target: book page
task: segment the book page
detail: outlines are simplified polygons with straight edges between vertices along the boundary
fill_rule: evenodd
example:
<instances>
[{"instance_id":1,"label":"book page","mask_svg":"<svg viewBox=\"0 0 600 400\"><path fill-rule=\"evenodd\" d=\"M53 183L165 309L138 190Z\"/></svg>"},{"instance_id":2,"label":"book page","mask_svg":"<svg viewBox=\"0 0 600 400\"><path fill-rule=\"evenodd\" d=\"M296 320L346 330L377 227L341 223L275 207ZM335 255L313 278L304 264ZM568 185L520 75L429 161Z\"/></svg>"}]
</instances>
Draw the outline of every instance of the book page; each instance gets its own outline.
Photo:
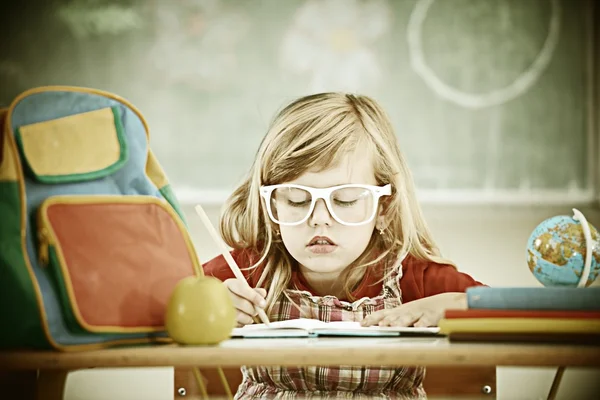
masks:
<instances>
[{"instance_id":1,"label":"book page","mask_svg":"<svg viewBox=\"0 0 600 400\"><path fill-rule=\"evenodd\" d=\"M241 337L274 337L307 336L313 334L325 336L339 336L343 335L354 336L398 336L402 334L431 335L439 333L439 327L427 327L423 328L411 327L381 327L377 326L361 327L360 322L352 321L340 321L326 322L314 319L299 318L299 319L271 322L269 328L264 324L254 324L234 329L232 336Z\"/></svg>"},{"instance_id":2,"label":"book page","mask_svg":"<svg viewBox=\"0 0 600 400\"><path fill-rule=\"evenodd\" d=\"M234 337L257 338L298 337L306 337L310 336L313 329L320 326L327 326L327 323L314 319L298 319L270 322L269 326L262 324L253 324L238 328L233 329L231 336Z\"/></svg>"},{"instance_id":3,"label":"book page","mask_svg":"<svg viewBox=\"0 0 600 400\"><path fill-rule=\"evenodd\" d=\"M324 332L331 332L333 333L337 331L350 334L387 333L394 333L398 334L402 333L407 334L435 334L439 333L440 329L439 327L399 327L375 326L363 327L357 322L352 322L348 323L330 323L330 326L315 328L314 331L320 334L324 334Z\"/></svg>"},{"instance_id":4,"label":"book page","mask_svg":"<svg viewBox=\"0 0 600 400\"><path fill-rule=\"evenodd\" d=\"M329 327L333 323L329 323L315 319L299 318L300 319L295 319L271 322L268 327L264 324L255 324L247 325L242 328L237 328L245 331L267 330L282 329L298 329L302 330L311 331L318 328L325 328ZM352 323L355 324L361 325L358 323Z\"/></svg>"}]
</instances>

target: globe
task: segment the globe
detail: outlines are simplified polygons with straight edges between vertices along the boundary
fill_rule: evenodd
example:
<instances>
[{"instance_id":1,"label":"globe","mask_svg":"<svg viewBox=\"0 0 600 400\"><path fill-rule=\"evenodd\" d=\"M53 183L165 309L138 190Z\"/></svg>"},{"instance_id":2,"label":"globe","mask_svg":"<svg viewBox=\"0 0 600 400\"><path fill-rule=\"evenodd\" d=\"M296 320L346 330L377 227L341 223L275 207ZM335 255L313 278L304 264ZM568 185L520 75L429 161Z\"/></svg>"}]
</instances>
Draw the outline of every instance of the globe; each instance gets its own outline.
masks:
<instances>
[{"instance_id":1,"label":"globe","mask_svg":"<svg viewBox=\"0 0 600 400\"><path fill-rule=\"evenodd\" d=\"M593 283L600 271L600 243L598 230L590 224L578 210L574 209L574 217L564 215L554 216L543 221L532 231L527 244L527 265L537 280L545 286L555 286L586 287ZM583 283L583 279L586 256L588 246L592 248L589 265L589 274ZM585 232L583 223L589 225L589 235Z\"/></svg>"}]
</instances>

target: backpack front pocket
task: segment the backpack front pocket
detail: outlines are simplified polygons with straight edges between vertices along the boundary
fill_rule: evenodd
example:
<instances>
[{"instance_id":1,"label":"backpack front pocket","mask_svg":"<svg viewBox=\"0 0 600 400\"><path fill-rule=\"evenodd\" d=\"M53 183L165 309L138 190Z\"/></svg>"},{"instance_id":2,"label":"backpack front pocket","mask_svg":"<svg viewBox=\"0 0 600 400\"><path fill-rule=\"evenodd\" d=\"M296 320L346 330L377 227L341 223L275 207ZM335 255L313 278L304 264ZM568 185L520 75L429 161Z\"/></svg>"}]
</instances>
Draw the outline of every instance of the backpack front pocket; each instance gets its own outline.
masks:
<instances>
[{"instance_id":1,"label":"backpack front pocket","mask_svg":"<svg viewBox=\"0 0 600 400\"><path fill-rule=\"evenodd\" d=\"M21 126L16 128L15 133L16 140L27 171L30 177L39 182L49 184L57 184L73 182L81 182L104 177L111 174L119 169L128 161L128 148L124 135L123 123L117 107L110 107Z\"/></svg>"},{"instance_id":2,"label":"backpack front pocket","mask_svg":"<svg viewBox=\"0 0 600 400\"><path fill-rule=\"evenodd\" d=\"M45 199L38 211L39 260L47 268L55 284L68 326L74 331L106 333L151 332L164 330L164 319L167 303L172 291L179 280L188 276L202 274L197 256L183 223L166 201L150 196L56 196Z\"/></svg>"}]
</instances>

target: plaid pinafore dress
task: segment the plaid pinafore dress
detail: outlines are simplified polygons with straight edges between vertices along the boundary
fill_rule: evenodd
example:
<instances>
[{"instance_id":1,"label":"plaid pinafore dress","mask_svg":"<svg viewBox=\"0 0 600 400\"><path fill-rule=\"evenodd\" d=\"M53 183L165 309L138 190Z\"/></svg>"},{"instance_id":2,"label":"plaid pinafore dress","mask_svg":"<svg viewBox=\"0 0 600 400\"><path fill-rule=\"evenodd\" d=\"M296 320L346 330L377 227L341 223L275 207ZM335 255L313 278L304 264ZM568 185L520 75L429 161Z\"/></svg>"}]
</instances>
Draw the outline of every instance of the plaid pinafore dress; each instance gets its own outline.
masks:
<instances>
[{"instance_id":1,"label":"plaid pinafore dress","mask_svg":"<svg viewBox=\"0 0 600 400\"><path fill-rule=\"evenodd\" d=\"M424 367L401 367L349 366L327 367L316 366L312 367L247 367L242 367L243 380L234 399L336 399L340 398L365 399L427 399L422 385L425 374ZM383 283L382 290L377 297L359 299L353 302L342 301L334 296L313 296L309 292L297 290L286 290L287 296L282 296L269 315L271 322L299 318L313 318L325 321L360 321L370 313L386 308L393 308L401 305L401 293L399 284L402 274L402 265L398 262L386 271L387 278ZM291 301L298 305L302 312L292 305Z\"/></svg>"}]
</instances>

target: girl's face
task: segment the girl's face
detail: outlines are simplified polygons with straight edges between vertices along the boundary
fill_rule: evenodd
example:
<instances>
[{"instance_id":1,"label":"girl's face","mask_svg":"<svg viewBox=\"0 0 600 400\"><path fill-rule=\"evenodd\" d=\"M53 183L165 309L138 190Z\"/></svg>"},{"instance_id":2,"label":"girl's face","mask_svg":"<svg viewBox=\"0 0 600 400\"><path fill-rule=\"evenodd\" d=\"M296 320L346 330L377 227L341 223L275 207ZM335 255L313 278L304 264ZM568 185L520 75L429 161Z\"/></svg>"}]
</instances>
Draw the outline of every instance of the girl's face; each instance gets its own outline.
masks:
<instances>
[{"instance_id":1,"label":"girl's face","mask_svg":"<svg viewBox=\"0 0 600 400\"><path fill-rule=\"evenodd\" d=\"M358 258L365 250L373 233L377 220L377 216L371 221L365 224L357 226L347 226L336 221L330 213L323 199L318 199L313 210L306 222L293 226L279 225L282 240L287 250L301 266L305 273L321 273L329 275L341 272ZM361 149L342 158L339 164L327 170L319 172L308 171L293 181L281 183L295 184L316 188L325 188L345 184L354 184L377 185L371 158L365 149ZM344 207L344 199L332 199L331 202L335 207ZM340 214L347 211L340 208Z\"/></svg>"}]
</instances>

